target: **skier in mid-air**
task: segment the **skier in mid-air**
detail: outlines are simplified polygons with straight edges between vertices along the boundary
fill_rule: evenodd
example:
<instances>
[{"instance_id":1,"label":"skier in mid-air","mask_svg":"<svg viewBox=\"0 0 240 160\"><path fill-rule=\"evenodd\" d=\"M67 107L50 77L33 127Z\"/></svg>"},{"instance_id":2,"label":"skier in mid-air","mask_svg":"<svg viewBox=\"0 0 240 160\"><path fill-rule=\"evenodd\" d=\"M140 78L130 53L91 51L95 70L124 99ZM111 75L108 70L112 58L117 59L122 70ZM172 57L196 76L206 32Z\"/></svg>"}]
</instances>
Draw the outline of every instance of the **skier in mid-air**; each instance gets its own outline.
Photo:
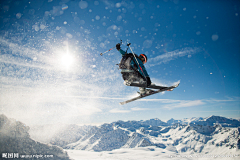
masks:
<instances>
[{"instance_id":1,"label":"skier in mid-air","mask_svg":"<svg viewBox=\"0 0 240 160\"><path fill-rule=\"evenodd\" d=\"M115 48L122 54L122 58L120 64L117 65L119 65L119 69L121 69L121 72L124 82L125 85L135 87L139 87L140 92L139 93L140 95L136 97L130 99L119 103L119 104L123 105L137 100L142 98L162 92L167 91L171 91L175 88L179 86L180 82L174 85L168 87L156 85L152 83L148 74L144 66L144 65L147 61L147 56L144 54L140 54L139 56L133 53L133 51L130 46L131 43L126 44L131 50L132 53L127 53L128 48L125 52L121 49L121 45L119 42L116 46L108 50L103 53L100 53L101 56L105 53L110 51ZM122 44L122 39L121 42Z\"/></svg>"},{"instance_id":2,"label":"skier in mid-air","mask_svg":"<svg viewBox=\"0 0 240 160\"><path fill-rule=\"evenodd\" d=\"M127 51L123 51L120 46L120 43L116 44L116 49L122 54L122 58L120 63L119 66L120 70L121 68L121 73L125 83L130 82L130 83L136 81L140 83L144 83L146 84L146 87L139 87L140 93L142 95L144 95L146 92L146 88L147 87L151 85L151 81L149 76L144 66L144 65L147 61L147 56L144 54L140 54L138 57L136 54L132 53L127 53Z\"/></svg>"}]
</instances>

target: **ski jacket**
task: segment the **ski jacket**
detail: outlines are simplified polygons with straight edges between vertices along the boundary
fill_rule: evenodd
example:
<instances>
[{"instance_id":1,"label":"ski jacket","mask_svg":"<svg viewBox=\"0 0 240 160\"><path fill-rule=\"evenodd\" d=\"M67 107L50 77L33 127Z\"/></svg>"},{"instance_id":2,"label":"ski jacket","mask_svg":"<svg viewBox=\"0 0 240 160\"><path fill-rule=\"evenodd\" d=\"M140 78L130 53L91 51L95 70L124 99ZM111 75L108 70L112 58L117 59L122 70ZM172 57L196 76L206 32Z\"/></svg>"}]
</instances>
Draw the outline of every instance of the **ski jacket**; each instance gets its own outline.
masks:
<instances>
[{"instance_id":1,"label":"ski jacket","mask_svg":"<svg viewBox=\"0 0 240 160\"><path fill-rule=\"evenodd\" d=\"M123 69L136 70L144 77L149 77L149 76L145 68L143 62L137 57L139 56L129 56L129 58L126 58L127 54L126 52L121 49L119 51L122 55L123 58L122 58L120 65L121 65L121 63L125 63L124 64L126 68L121 68L121 66L120 67L120 69ZM137 59L137 63L136 61Z\"/></svg>"}]
</instances>

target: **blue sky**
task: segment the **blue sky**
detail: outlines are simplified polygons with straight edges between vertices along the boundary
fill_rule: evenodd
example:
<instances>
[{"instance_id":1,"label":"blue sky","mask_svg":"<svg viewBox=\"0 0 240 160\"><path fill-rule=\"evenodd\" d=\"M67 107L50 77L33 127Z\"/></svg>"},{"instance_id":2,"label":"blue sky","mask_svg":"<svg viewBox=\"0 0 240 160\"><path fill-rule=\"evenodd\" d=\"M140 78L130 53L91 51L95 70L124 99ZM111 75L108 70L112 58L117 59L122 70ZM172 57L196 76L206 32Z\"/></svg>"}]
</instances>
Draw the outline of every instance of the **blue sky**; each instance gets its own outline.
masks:
<instances>
[{"instance_id":1,"label":"blue sky","mask_svg":"<svg viewBox=\"0 0 240 160\"><path fill-rule=\"evenodd\" d=\"M196 117L206 117L212 115L216 115L234 118L240 118L239 88L240 32L240 22L239 17L240 3L236 1L188 1L178 0L128 1L98 0L94 1L64 0L52 0L16 1L1 1L0 42L1 52L0 56L1 74L1 101L0 112L30 125L52 123L62 123L95 124L120 120L144 120L152 118L158 118L162 120ZM115 49L101 56L99 55L119 43L120 38L123 42L122 49L127 49L126 44L130 41L133 51L137 54L145 53L148 57L147 70L154 84L168 86L180 82L180 86L173 91L156 94L147 98L121 106L118 103L137 95L137 88L124 86L120 71L116 66L120 61L122 55Z\"/></svg>"}]
</instances>

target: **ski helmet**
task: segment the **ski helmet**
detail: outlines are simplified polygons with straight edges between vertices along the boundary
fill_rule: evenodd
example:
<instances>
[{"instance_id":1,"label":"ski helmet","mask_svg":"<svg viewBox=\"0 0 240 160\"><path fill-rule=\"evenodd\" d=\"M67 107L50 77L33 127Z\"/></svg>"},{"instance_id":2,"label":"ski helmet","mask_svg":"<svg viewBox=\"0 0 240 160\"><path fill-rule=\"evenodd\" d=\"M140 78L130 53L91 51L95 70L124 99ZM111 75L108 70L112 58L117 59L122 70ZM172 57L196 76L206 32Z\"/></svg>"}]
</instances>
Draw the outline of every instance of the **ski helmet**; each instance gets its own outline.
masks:
<instances>
[{"instance_id":1,"label":"ski helmet","mask_svg":"<svg viewBox=\"0 0 240 160\"><path fill-rule=\"evenodd\" d=\"M147 61L147 56L144 54L140 54L139 58L142 60L142 61L144 65Z\"/></svg>"}]
</instances>

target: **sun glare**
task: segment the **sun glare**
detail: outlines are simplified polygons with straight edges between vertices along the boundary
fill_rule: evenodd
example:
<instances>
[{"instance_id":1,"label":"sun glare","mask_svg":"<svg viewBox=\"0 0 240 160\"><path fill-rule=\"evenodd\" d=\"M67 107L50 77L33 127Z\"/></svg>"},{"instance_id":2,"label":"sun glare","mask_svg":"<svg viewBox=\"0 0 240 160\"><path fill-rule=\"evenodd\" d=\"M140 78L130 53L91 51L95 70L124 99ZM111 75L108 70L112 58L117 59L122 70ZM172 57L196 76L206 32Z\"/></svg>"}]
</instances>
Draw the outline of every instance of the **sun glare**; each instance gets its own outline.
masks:
<instances>
[{"instance_id":1,"label":"sun glare","mask_svg":"<svg viewBox=\"0 0 240 160\"><path fill-rule=\"evenodd\" d=\"M62 54L61 60L61 64L62 64L64 68L69 69L70 68L74 61L73 55L72 57L70 54L64 54L63 56Z\"/></svg>"}]
</instances>

